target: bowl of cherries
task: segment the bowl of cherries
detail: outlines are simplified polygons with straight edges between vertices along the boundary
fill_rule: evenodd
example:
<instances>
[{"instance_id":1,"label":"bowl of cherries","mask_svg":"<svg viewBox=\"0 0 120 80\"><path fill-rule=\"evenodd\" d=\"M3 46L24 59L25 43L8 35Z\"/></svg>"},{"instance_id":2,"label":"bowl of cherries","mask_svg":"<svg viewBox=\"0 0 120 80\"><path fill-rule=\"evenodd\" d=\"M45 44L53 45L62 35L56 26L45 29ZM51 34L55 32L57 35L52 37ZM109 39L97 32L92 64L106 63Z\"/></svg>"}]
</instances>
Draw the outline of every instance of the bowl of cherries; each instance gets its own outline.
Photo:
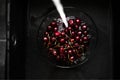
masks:
<instances>
[{"instance_id":1,"label":"bowl of cherries","mask_svg":"<svg viewBox=\"0 0 120 80\"><path fill-rule=\"evenodd\" d=\"M66 17L68 23L68 27L65 26L61 18L57 12L58 11L54 10L49 13L46 16L40 25L39 34L42 35L40 39L37 40L41 41L45 49L47 55L46 57L48 58L49 62L58 67L63 68L70 68L78 66L88 61L90 54L92 54L95 48L97 39L97 32L95 24L90 16L84 12L79 10L75 8L63 8L65 9Z\"/></svg>"}]
</instances>

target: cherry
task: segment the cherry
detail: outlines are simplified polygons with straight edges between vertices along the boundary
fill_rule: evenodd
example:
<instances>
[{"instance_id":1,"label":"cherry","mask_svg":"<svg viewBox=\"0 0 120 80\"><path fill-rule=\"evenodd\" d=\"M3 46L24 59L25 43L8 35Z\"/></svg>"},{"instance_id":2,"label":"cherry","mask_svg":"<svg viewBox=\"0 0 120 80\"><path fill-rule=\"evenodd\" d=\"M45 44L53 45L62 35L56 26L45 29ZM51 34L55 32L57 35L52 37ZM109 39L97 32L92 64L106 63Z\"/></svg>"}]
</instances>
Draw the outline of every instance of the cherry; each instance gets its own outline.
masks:
<instances>
[{"instance_id":1,"label":"cherry","mask_svg":"<svg viewBox=\"0 0 120 80\"><path fill-rule=\"evenodd\" d=\"M80 24L80 19L78 18L76 19L75 20L76 24L80 25L78 24Z\"/></svg>"},{"instance_id":2,"label":"cherry","mask_svg":"<svg viewBox=\"0 0 120 80\"><path fill-rule=\"evenodd\" d=\"M68 29L69 31L73 29L69 26Z\"/></svg>"},{"instance_id":3,"label":"cherry","mask_svg":"<svg viewBox=\"0 0 120 80\"><path fill-rule=\"evenodd\" d=\"M52 50L53 52L53 48L49 48L50 53Z\"/></svg>"},{"instance_id":4,"label":"cherry","mask_svg":"<svg viewBox=\"0 0 120 80\"><path fill-rule=\"evenodd\" d=\"M49 31L53 29L51 28L53 27L49 26L47 28Z\"/></svg>"},{"instance_id":5,"label":"cherry","mask_svg":"<svg viewBox=\"0 0 120 80\"><path fill-rule=\"evenodd\" d=\"M63 39L62 37L60 40L60 43L64 43L65 41L64 37Z\"/></svg>"},{"instance_id":6,"label":"cherry","mask_svg":"<svg viewBox=\"0 0 120 80\"><path fill-rule=\"evenodd\" d=\"M70 48L68 51L68 54L72 54L72 50Z\"/></svg>"},{"instance_id":7,"label":"cherry","mask_svg":"<svg viewBox=\"0 0 120 80\"><path fill-rule=\"evenodd\" d=\"M60 47L60 53L64 53L64 48L62 47Z\"/></svg>"},{"instance_id":8,"label":"cherry","mask_svg":"<svg viewBox=\"0 0 120 80\"><path fill-rule=\"evenodd\" d=\"M73 32L72 30L71 35L74 36L75 34L74 30Z\"/></svg>"},{"instance_id":9,"label":"cherry","mask_svg":"<svg viewBox=\"0 0 120 80\"><path fill-rule=\"evenodd\" d=\"M69 40L72 42L74 42L74 39L72 38Z\"/></svg>"},{"instance_id":10,"label":"cherry","mask_svg":"<svg viewBox=\"0 0 120 80\"><path fill-rule=\"evenodd\" d=\"M79 30L77 34L80 36L82 35L82 32L80 31Z\"/></svg>"},{"instance_id":11,"label":"cherry","mask_svg":"<svg viewBox=\"0 0 120 80\"><path fill-rule=\"evenodd\" d=\"M84 40L80 39L80 43L84 42L82 41Z\"/></svg>"},{"instance_id":12,"label":"cherry","mask_svg":"<svg viewBox=\"0 0 120 80\"><path fill-rule=\"evenodd\" d=\"M53 42L57 39L54 37L52 37L51 40Z\"/></svg>"},{"instance_id":13,"label":"cherry","mask_svg":"<svg viewBox=\"0 0 120 80\"><path fill-rule=\"evenodd\" d=\"M54 30L55 32L59 30L58 29L57 27L54 27Z\"/></svg>"},{"instance_id":14,"label":"cherry","mask_svg":"<svg viewBox=\"0 0 120 80\"><path fill-rule=\"evenodd\" d=\"M84 25L80 28L83 30L87 30L87 26L85 25Z\"/></svg>"},{"instance_id":15,"label":"cherry","mask_svg":"<svg viewBox=\"0 0 120 80\"><path fill-rule=\"evenodd\" d=\"M85 31L83 33L86 37L88 33L89 32Z\"/></svg>"},{"instance_id":16,"label":"cherry","mask_svg":"<svg viewBox=\"0 0 120 80\"><path fill-rule=\"evenodd\" d=\"M77 25L75 25L75 29L77 29L78 31L79 27L78 25Z\"/></svg>"},{"instance_id":17,"label":"cherry","mask_svg":"<svg viewBox=\"0 0 120 80\"><path fill-rule=\"evenodd\" d=\"M66 33L68 33L68 29L66 27L65 32Z\"/></svg>"},{"instance_id":18,"label":"cherry","mask_svg":"<svg viewBox=\"0 0 120 80\"><path fill-rule=\"evenodd\" d=\"M60 36L60 32L55 32L55 36L57 37Z\"/></svg>"},{"instance_id":19,"label":"cherry","mask_svg":"<svg viewBox=\"0 0 120 80\"><path fill-rule=\"evenodd\" d=\"M83 41L88 41L88 37L86 36L84 36L83 39Z\"/></svg>"},{"instance_id":20,"label":"cherry","mask_svg":"<svg viewBox=\"0 0 120 80\"><path fill-rule=\"evenodd\" d=\"M74 22L71 18L68 22L70 26L73 26L74 24Z\"/></svg>"},{"instance_id":21,"label":"cherry","mask_svg":"<svg viewBox=\"0 0 120 80\"><path fill-rule=\"evenodd\" d=\"M53 21L51 24L51 26L56 27L57 25L56 21Z\"/></svg>"},{"instance_id":22,"label":"cherry","mask_svg":"<svg viewBox=\"0 0 120 80\"><path fill-rule=\"evenodd\" d=\"M74 60L74 56L71 56L70 59L71 60L73 61Z\"/></svg>"},{"instance_id":23,"label":"cherry","mask_svg":"<svg viewBox=\"0 0 120 80\"><path fill-rule=\"evenodd\" d=\"M79 47L79 45L80 44L76 43L75 42L74 47Z\"/></svg>"},{"instance_id":24,"label":"cherry","mask_svg":"<svg viewBox=\"0 0 120 80\"><path fill-rule=\"evenodd\" d=\"M74 55L76 52L76 50L74 48L73 51Z\"/></svg>"},{"instance_id":25,"label":"cherry","mask_svg":"<svg viewBox=\"0 0 120 80\"><path fill-rule=\"evenodd\" d=\"M78 36L74 37L76 38L76 42L77 41L81 38Z\"/></svg>"},{"instance_id":26,"label":"cherry","mask_svg":"<svg viewBox=\"0 0 120 80\"><path fill-rule=\"evenodd\" d=\"M45 36L43 40L46 42L48 42L48 38L46 37Z\"/></svg>"},{"instance_id":27,"label":"cherry","mask_svg":"<svg viewBox=\"0 0 120 80\"><path fill-rule=\"evenodd\" d=\"M56 56L57 55L57 51L53 50L53 55Z\"/></svg>"},{"instance_id":28,"label":"cherry","mask_svg":"<svg viewBox=\"0 0 120 80\"><path fill-rule=\"evenodd\" d=\"M60 58L59 54L56 58L58 61Z\"/></svg>"},{"instance_id":29,"label":"cherry","mask_svg":"<svg viewBox=\"0 0 120 80\"><path fill-rule=\"evenodd\" d=\"M63 51L65 52L63 53L68 54L68 51L66 50Z\"/></svg>"},{"instance_id":30,"label":"cherry","mask_svg":"<svg viewBox=\"0 0 120 80\"><path fill-rule=\"evenodd\" d=\"M50 33L46 32L45 31L45 35L48 35Z\"/></svg>"},{"instance_id":31,"label":"cherry","mask_svg":"<svg viewBox=\"0 0 120 80\"><path fill-rule=\"evenodd\" d=\"M61 32L61 35L64 36L65 36L65 32Z\"/></svg>"}]
</instances>

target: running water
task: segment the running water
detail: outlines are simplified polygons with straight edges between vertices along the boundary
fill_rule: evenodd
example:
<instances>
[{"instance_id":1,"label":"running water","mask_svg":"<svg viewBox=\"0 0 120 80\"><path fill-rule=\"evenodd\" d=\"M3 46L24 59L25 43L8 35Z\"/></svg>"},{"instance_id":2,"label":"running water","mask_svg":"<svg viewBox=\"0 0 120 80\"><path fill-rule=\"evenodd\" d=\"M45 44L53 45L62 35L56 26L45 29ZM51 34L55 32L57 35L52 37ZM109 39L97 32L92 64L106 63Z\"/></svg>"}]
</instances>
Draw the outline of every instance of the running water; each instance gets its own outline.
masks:
<instances>
[{"instance_id":1,"label":"running water","mask_svg":"<svg viewBox=\"0 0 120 80\"><path fill-rule=\"evenodd\" d=\"M64 24L65 24L66 27L68 27L67 19L66 18L62 4L61 4L60 0L52 0L58 12L62 19Z\"/></svg>"}]
</instances>

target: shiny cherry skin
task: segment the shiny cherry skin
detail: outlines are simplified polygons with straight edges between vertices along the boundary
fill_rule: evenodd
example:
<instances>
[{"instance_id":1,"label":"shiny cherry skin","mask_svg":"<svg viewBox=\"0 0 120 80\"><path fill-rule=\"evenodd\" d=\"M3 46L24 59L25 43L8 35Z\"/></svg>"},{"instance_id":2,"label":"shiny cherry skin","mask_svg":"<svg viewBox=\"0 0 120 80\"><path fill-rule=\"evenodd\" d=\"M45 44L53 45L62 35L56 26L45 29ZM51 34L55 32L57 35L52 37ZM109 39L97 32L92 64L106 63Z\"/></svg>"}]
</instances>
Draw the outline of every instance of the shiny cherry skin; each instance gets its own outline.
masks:
<instances>
[{"instance_id":1,"label":"shiny cherry skin","mask_svg":"<svg viewBox=\"0 0 120 80\"><path fill-rule=\"evenodd\" d=\"M70 19L68 22L69 25L72 26L74 25L74 20Z\"/></svg>"},{"instance_id":2,"label":"shiny cherry skin","mask_svg":"<svg viewBox=\"0 0 120 80\"><path fill-rule=\"evenodd\" d=\"M60 32L55 32L55 36L58 37L60 36Z\"/></svg>"},{"instance_id":3,"label":"shiny cherry skin","mask_svg":"<svg viewBox=\"0 0 120 80\"><path fill-rule=\"evenodd\" d=\"M46 42L48 42L48 38L46 37L45 36L43 40Z\"/></svg>"},{"instance_id":4,"label":"shiny cherry skin","mask_svg":"<svg viewBox=\"0 0 120 80\"><path fill-rule=\"evenodd\" d=\"M83 30L87 30L87 26L85 25L84 25L80 28Z\"/></svg>"},{"instance_id":5,"label":"shiny cherry skin","mask_svg":"<svg viewBox=\"0 0 120 80\"><path fill-rule=\"evenodd\" d=\"M78 26L81 22L79 18L76 18L75 21L77 25L78 23Z\"/></svg>"},{"instance_id":6,"label":"shiny cherry skin","mask_svg":"<svg viewBox=\"0 0 120 80\"><path fill-rule=\"evenodd\" d=\"M57 22L55 21L54 20L51 24L52 27L56 27L57 26Z\"/></svg>"}]
</instances>

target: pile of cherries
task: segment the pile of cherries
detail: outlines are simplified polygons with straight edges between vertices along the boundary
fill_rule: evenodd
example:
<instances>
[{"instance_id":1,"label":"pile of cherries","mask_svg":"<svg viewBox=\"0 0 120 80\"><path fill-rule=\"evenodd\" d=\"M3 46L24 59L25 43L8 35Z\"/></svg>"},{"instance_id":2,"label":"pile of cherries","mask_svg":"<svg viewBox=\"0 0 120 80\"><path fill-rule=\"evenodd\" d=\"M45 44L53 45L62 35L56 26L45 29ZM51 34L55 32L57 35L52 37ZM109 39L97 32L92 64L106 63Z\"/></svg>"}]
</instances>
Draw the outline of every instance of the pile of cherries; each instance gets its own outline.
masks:
<instances>
[{"instance_id":1,"label":"pile of cherries","mask_svg":"<svg viewBox=\"0 0 120 80\"><path fill-rule=\"evenodd\" d=\"M60 61L60 64L70 65L71 64L78 64L82 58L82 57L86 55L86 51L88 50L90 38L89 29L88 25L83 21L79 18L74 17L76 18L67 20L68 22L68 27L65 26L63 22L60 22L56 20L53 20L47 27L46 32L45 30L43 41L44 39L44 44L48 49L49 50L48 53L49 57L55 62L57 63L55 64L59 64Z\"/></svg>"}]
</instances>

